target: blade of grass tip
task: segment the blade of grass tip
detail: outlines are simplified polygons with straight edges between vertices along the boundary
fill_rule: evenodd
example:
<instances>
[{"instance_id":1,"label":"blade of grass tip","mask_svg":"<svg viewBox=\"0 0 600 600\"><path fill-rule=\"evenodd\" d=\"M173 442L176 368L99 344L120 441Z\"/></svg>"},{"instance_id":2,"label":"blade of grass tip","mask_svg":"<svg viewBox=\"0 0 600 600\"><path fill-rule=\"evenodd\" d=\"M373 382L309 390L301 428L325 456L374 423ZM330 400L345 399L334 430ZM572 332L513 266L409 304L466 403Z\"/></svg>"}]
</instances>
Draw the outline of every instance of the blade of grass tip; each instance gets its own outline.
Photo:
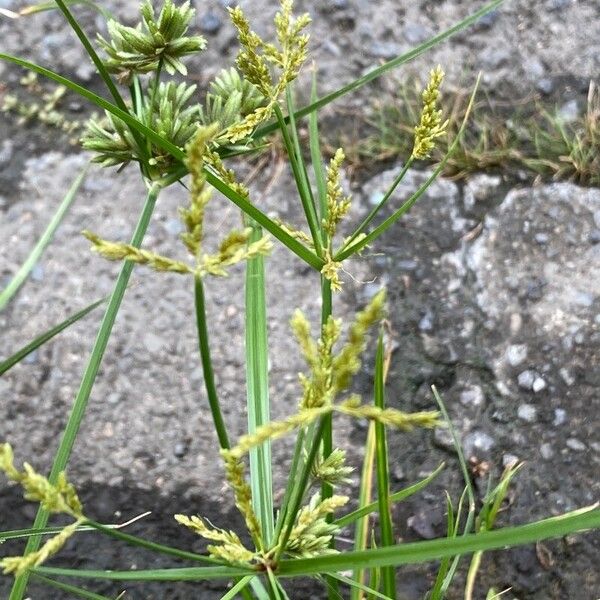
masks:
<instances>
[{"instance_id":1,"label":"blade of grass tip","mask_svg":"<svg viewBox=\"0 0 600 600\"><path fill-rule=\"evenodd\" d=\"M250 575L252 576L247 576L242 578L223 596L222 596L221 600L231 600L235 598L239 593L247 587L254 578L254 576Z\"/></svg>"},{"instance_id":2,"label":"blade of grass tip","mask_svg":"<svg viewBox=\"0 0 600 600\"><path fill-rule=\"evenodd\" d=\"M387 72L396 68L410 61L470 26L481 18L499 7L505 0L494 0L448 29L433 37L406 53L395 58L374 69L363 76L297 111L294 116L299 120L313 112L317 111L343 96L362 87L378 78ZM279 125L274 121L257 129L252 138L259 139L275 131Z\"/></svg>"},{"instance_id":3,"label":"blade of grass tip","mask_svg":"<svg viewBox=\"0 0 600 600\"><path fill-rule=\"evenodd\" d=\"M476 503L474 489L469 472L466 460L458 434L452 423L445 405L435 386L432 386L432 392L452 436L453 442L459 461L461 472L465 483L467 496L469 503L463 536L469 534L472 530L475 518ZM457 555L454 559L449 569L441 589L442 598L446 592L456 572L461 556Z\"/></svg>"},{"instance_id":4,"label":"blade of grass tip","mask_svg":"<svg viewBox=\"0 0 600 600\"><path fill-rule=\"evenodd\" d=\"M322 222L327 216L327 201L326 180L319 140L318 113L315 111L310 113L309 122L309 145L312 165L314 170L320 210L319 215ZM315 103L318 99L317 94L317 82L316 67L313 63L311 95L311 103ZM324 245L326 240L323 240Z\"/></svg>"},{"instance_id":5,"label":"blade of grass tip","mask_svg":"<svg viewBox=\"0 0 600 600\"><path fill-rule=\"evenodd\" d=\"M446 467L443 461L430 475L414 484L390 495L389 500L390 504L402 501L420 491L429 485L441 472ZM339 527L344 527L351 524L360 518L370 514L378 510L379 505L378 501L366 505L338 519L333 522Z\"/></svg>"},{"instance_id":6,"label":"blade of grass tip","mask_svg":"<svg viewBox=\"0 0 600 600\"><path fill-rule=\"evenodd\" d=\"M72 14L64 0L55 0L56 3L86 51L104 82L111 95L120 109L127 112L127 107L124 100L99 56L96 52L89 39L79 25L77 21ZM144 143L144 141L136 130L130 128L132 134L135 139L140 151L144 163L146 163L148 156Z\"/></svg>"},{"instance_id":7,"label":"blade of grass tip","mask_svg":"<svg viewBox=\"0 0 600 600\"><path fill-rule=\"evenodd\" d=\"M353 245L341 250L334 256L334 260L341 261L358 252L373 241L382 234L399 219L416 203L429 187L437 178L445 168L448 161L454 152L463 136L469 117L471 113L479 86L481 74L479 74L462 122L461 126L447 152L432 174L416 192L396 211L381 224L363 238L354 243Z\"/></svg>"},{"instance_id":8,"label":"blade of grass tip","mask_svg":"<svg viewBox=\"0 0 600 600\"><path fill-rule=\"evenodd\" d=\"M300 164L300 158L297 154L281 109L278 105L275 105L275 112L288 156L293 175L305 216L315 248L321 249L320 232L314 213L314 207L310 195L303 178L302 168Z\"/></svg>"},{"instance_id":9,"label":"blade of grass tip","mask_svg":"<svg viewBox=\"0 0 600 600\"><path fill-rule=\"evenodd\" d=\"M57 481L59 475L66 467L86 409L88 402L112 329L132 272L134 264L128 261L122 266L97 335L90 357L86 366L74 404L57 451L49 477L49 481L53 484ZM161 189L155 184L150 187L131 241L132 246L139 247L144 237L157 199ZM16 578L10 594L9 600L22 600L28 580L28 573ZM40 506L37 513L33 526L37 529L45 528L50 514ZM37 536L29 539L25 549L25 555L38 549L41 537Z\"/></svg>"},{"instance_id":10,"label":"blade of grass tip","mask_svg":"<svg viewBox=\"0 0 600 600\"><path fill-rule=\"evenodd\" d=\"M88 163L73 182L60 203L57 210L50 221L46 229L25 261L7 286L0 294L0 311L4 308L26 279L33 267L39 260L45 249L52 239L56 231L74 200L80 187L84 180L90 165Z\"/></svg>"},{"instance_id":11,"label":"blade of grass tip","mask_svg":"<svg viewBox=\"0 0 600 600\"><path fill-rule=\"evenodd\" d=\"M436 561L446 557L517 546L585 531L600 529L600 510L597 504L561 515L518 526L508 527L449 539L445 538L421 542L407 543L358 552L353 551L307 559L282 560L279 564L278 577L307 576L318 574L341 572L359 567L368 568Z\"/></svg>"},{"instance_id":12,"label":"blade of grass tip","mask_svg":"<svg viewBox=\"0 0 600 600\"><path fill-rule=\"evenodd\" d=\"M52 587L71 594L76 597L91 600L113 600L113 599L89 591L82 588L54 580L35 573L32 574L35 579Z\"/></svg>"},{"instance_id":13,"label":"blade of grass tip","mask_svg":"<svg viewBox=\"0 0 600 600\"><path fill-rule=\"evenodd\" d=\"M6 359L0 362L0 376L8 371L22 360L28 355L43 345L57 335L81 319L108 300L108 296L89 305L83 309L72 315L57 325L38 336L28 344Z\"/></svg>"},{"instance_id":14,"label":"blade of grass tip","mask_svg":"<svg viewBox=\"0 0 600 600\"><path fill-rule=\"evenodd\" d=\"M267 591L261 579L255 576L251 581L250 586L254 595L253 597L252 593L250 591L246 590L247 595L249 596L248 600L254 600L254 596L255 596L257 600L271 600Z\"/></svg>"},{"instance_id":15,"label":"blade of grass tip","mask_svg":"<svg viewBox=\"0 0 600 600\"><path fill-rule=\"evenodd\" d=\"M213 567L202 567L174 568L139 570L127 570L121 571L73 569L53 567L38 567L30 572L55 577L62 577L119 581L194 581L227 580L249 576L256 576L256 572L243 568L224 566L215 566Z\"/></svg>"},{"instance_id":16,"label":"blade of grass tip","mask_svg":"<svg viewBox=\"0 0 600 600\"><path fill-rule=\"evenodd\" d=\"M382 546L389 546L394 545L394 539L389 500L389 493L388 452L385 426L381 423L375 423L376 455L377 480L379 509L379 522L381 538L380 542ZM383 332L380 331L378 340L376 356L374 397L376 406L381 409L385 409L384 351ZM382 574L383 591L385 595L396 598L396 590L395 573L393 567L383 567Z\"/></svg>"},{"instance_id":17,"label":"blade of grass tip","mask_svg":"<svg viewBox=\"0 0 600 600\"><path fill-rule=\"evenodd\" d=\"M201 276L195 276L195 297L196 319L199 348L203 371L205 386L206 391L213 421L219 442L221 448L226 449L230 447L226 426L223 418L216 388L212 363L207 325L203 282Z\"/></svg>"},{"instance_id":18,"label":"blade of grass tip","mask_svg":"<svg viewBox=\"0 0 600 600\"><path fill-rule=\"evenodd\" d=\"M270 410L268 364L268 351L265 268L263 256L258 256L247 261L246 266L246 334L246 364L247 388L248 433L252 435L256 432L257 428L270 422ZM268 439L264 444L250 451L250 477L253 507L260 520L263 539L269 548L273 540L274 524L271 443ZM249 243L258 242L262 237L261 227L253 226Z\"/></svg>"},{"instance_id":19,"label":"blade of grass tip","mask_svg":"<svg viewBox=\"0 0 600 600\"><path fill-rule=\"evenodd\" d=\"M370 504L371 500L371 492L373 485L373 479L376 448L376 441L374 423L370 422L365 445L365 455L362 468L359 495L359 510L364 508ZM367 547L369 527L369 518L367 514L356 519L355 530L355 536L354 551L364 551ZM358 584L364 584L365 574L365 569L356 569L353 574L353 580ZM362 595L359 589L353 588L351 591L351 600L360 600Z\"/></svg>"}]
</instances>

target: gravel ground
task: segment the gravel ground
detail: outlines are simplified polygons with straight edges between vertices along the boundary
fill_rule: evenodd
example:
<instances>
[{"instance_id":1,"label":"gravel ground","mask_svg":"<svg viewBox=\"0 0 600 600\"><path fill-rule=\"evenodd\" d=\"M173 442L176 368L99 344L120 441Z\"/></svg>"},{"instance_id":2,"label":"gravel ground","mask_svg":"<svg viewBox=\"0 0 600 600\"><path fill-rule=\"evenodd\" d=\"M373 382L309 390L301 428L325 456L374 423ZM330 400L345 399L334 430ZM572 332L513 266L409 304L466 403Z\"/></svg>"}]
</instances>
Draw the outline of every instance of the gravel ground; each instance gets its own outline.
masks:
<instances>
[{"instance_id":1,"label":"gravel ground","mask_svg":"<svg viewBox=\"0 0 600 600\"><path fill-rule=\"evenodd\" d=\"M432 408L429 385L437 384L463 438L465 454L497 473L514 458L527 461L502 522L515 524L591 504L600 497L600 359L600 191L563 183L529 185L505 176L478 173L461 185L440 179L401 224L380 239L372 253L349 265L344 292L336 297L335 312L347 320L384 284L389 290L390 319L395 346L388 395L393 406L416 409ZM227 526L236 519L229 496L223 489L197 355L190 280L136 268L95 386L69 470L91 513L100 521L118 521L150 509L154 513L130 531L184 547L199 547L197 540L170 522L173 512L201 513ZM485 89L509 98L533 92L554 97L563 106L580 111L589 81L600 68L600 7L596 1L545 0L536 3L508 0L503 7L469 30L408 66L405 72L421 73L439 61L453 82L469 82L483 69ZM144 189L132 167L119 175L93 168L54 241L18 295L0 315L0 356L6 356L65 315L110 292L118 267L92 255L79 232L86 227L114 240L128 238L143 200ZM330 91L455 22L481 2L329 0L297 3L313 15L313 48L323 92ZM0 113L0 282L8 280L41 232L86 157L68 146L61 135L39 125L18 126ZM48 469L101 317L101 308L35 353L0 379L3 404L0 437L14 444L18 458ZM594 533L485 556L478 598L484 598L488 586L513 589L506 598L596 600L600 595L600 534ZM268 262L270 369L274 417L289 413L298 395L296 375L303 367L287 324L293 308L302 307L316 324L320 302L316 278L297 260L278 248ZM426 493L395 508L394 519L399 539L424 539L443 534L444 489L461 493L456 458L445 434L438 432L391 436L394 488L406 485L446 460L449 467ZM219 384L231 433L240 434L244 428L243 274L239 267L226 279L207 282L208 310ZM74 76L91 89L101 89L68 28L57 13L45 13L28 20L0 20L0 50L24 56ZM198 3L197 25L209 39L209 49L189 70L202 86L234 57L236 45L222 2ZM150 554L132 554L128 548L84 534L65 549L59 564L100 567L165 565ZM289 175L276 164L263 165L252 185L254 200L288 221L298 220L299 212ZM161 196L145 245L175 257L179 254L177 208L187 200L183 189L174 187ZM355 200L352 217L357 222L378 199L401 165L350 182ZM35 507L23 505L14 487L0 489L0 530L29 526ZM128 588L128 599L197 598L198 588L185 586ZM402 572L402 598L423 598L434 567L418 567ZM340 421L338 441L358 463L365 429ZM216 197L209 232L219 235L239 218L234 208ZM242 2L258 31L266 33L276 2ZM395 196L394 206L424 180L426 173L411 170ZM17 89L20 72L0 63L0 92ZM105 3L130 22L137 18L136 2ZM367 359L356 388L370 397L372 359ZM341 103L360 112L377 86ZM309 582L294 589L291 597L320 597ZM285 473L288 445L277 445L278 475ZM202 598L219 598L222 590L215 584L201 587ZM90 29L103 25L93 14L77 11ZM29 593L34 600L50 597L34 585ZM0 8L16 9L23 3L0 0ZM73 119L87 109L71 103ZM116 594L120 588L106 585L99 593ZM481 495L486 481L473 475ZM1 579L0 595L6 594L8 580ZM2 552L14 552L18 546L6 544ZM462 597L458 586L450 597Z\"/></svg>"}]
</instances>

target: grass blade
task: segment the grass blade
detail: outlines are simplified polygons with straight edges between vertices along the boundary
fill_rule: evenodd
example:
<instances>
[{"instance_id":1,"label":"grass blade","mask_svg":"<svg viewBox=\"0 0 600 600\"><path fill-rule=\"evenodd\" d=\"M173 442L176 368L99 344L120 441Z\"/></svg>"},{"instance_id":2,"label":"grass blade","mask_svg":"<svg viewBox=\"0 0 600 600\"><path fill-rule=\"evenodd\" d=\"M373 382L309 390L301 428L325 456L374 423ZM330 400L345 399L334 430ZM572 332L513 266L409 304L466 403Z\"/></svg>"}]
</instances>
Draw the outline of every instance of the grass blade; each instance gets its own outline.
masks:
<instances>
[{"instance_id":1,"label":"grass blade","mask_svg":"<svg viewBox=\"0 0 600 600\"><path fill-rule=\"evenodd\" d=\"M69 593L77 597L92 600L113 600L113 599L89 591L72 585L57 581L37 574L33 574L34 578L52 587Z\"/></svg>"},{"instance_id":2,"label":"grass blade","mask_svg":"<svg viewBox=\"0 0 600 600\"><path fill-rule=\"evenodd\" d=\"M430 475L416 483L404 489L394 493L389 496L389 504L399 502L413 495L428 486L441 472L445 467L445 463L441 463ZM335 524L341 527L344 527L351 524L360 518L372 513L378 509L378 502L373 502L362 507L336 520Z\"/></svg>"},{"instance_id":3,"label":"grass blade","mask_svg":"<svg viewBox=\"0 0 600 600\"><path fill-rule=\"evenodd\" d=\"M60 473L65 470L74 443L79 430L96 377L119 309L134 266L132 262L125 262L121 268L120 272L99 330L65 429L49 476L49 481L54 484L57 480ZM147 229L160 189L155 183L149 190L143 209L132 237L131 244L136 247L140 246ZM16 578L8 600L22 600L28 580L28 573ZM40 507L37 513L33 526L36 529L45 528L50 513ZM25 554L35 551L39 547L40 539L38 536L29 539L25 549Z\"/></svg>"},{"instance_id":4,"label":"grass blade","mask_svg":"<svg viewBox=\"0 0 600 600\"><path fill-rule=\"evenodd\" d=\"M40 347L67 328L84 317L109 299L105 297L89 305L83 309L72 315L57 325L38 336L28 344L0 363L0 376L4 374L28 355L35 350Z\"/></svg>"},{"instance_id":5,"label":"grass blade","mask_svg":"<svg viewBox=\"0 0 600 600\"><path fill-rule=\"evenodd\" d=\"M319 140L318 113L315 111L310 113L309 122L309 145L312 165L314 170L320 209L319 214L321 221L326 218L327 214L326 187L326 180ZM318 99L317 94L317 90L316 67L313 68L311 95L311 103L315 103Z\"/></svg>"},{"instance_id":6,"label":"grass blade","mask_svg":"<svg viewBox=\"0 0 600 600\"><path fill-rule=\"evenodd\" d=\"M385 595L370 587L364 584L358 582L352 579L340 574L336 574L331 577L339 581L368 594L373 597L379 598L385 600L396 600L396 596Z\"/></svg>"},{"instance_id":7,"label":"grass blade","mask_svg":"<svg viewBox=\"0 0 600 600\"><path fill-rule=\"evenodd\" d=\"M57 9L57 3L53 0L46 2L42 2L25 7L19 10L18 16L28 16L43 12ZM107 19L112 18L112 14L106 9L91 0L66 0L64 2L67 6L71 6L81 4L88 6L99 12Z\"/></svg>"},{"instance_id":8,"label":"grass blade","mask_svg":"<svg viewBox=\"0 0 600 600\"><path fill-rule=\"evenodd\" d=\"M385 427L382 423L375 423L376 464L379 510L379 521L381 538L380 542L382 546L394 546L394 539L389 500L389 482L387 441ZM381 409L385 408L384 346L383 341L383 332L380 331L377 348L375 372L375 386L374 393L375 405ZM396 597L395 573L393 567L383 567L382 574L383 593L392 598Z\"/></svg>"},{"instance_id":9,"label":"grass blade","mask_svg":"<svg viewBox=\"0 0 600 600\"><path fill-rule=\"evenodd\" d=\"M46 229L25 261L7 286L0 294L0 311L4 308L26 279L31 270L38 261L43 252L52 239L56 231L75 198L80 187L84 180L90 165L86 165L82 171L74 181L62 200Z\"/></svg>"},{"instance_id":10,"label":"grass blade","mask_svg":"<svg viewBox=\"0 0 600 600\"><path fill-rule=\"evenodd\" d=\"M233 586L229 592L222 596L221 600L230 600L234 599L237 594L247 587L254 578L254 576L246 576L241 579Z\"/></svg>"},{"instance_id":11,"label":"grass blade","mask_svg":"<svg viewBox=\"0 0 600 600\"><path fill-rule=\"evenodd\" d=\"M410 51L387 62L347 85L296 111L295 116L298 120L324 107L343 96L362 87L386 73L410 61L473 24L482 17L500 6L505 0L494 0L450 28L426 41ZM258 129L252 137L259 139L275 131L278 127L278 123L270 123Z\"/></svg>"},{"instance_id":12,"label":"grass blade","mask_svg":"<svg viewBox=\"0 0 600 600\"><path fill-rule=\"evenodd\" d=\"M247 261L246 272L246 355L248 434L254 434L257 428L270 422L269 380L268 375L268 349L264 259L262 255ZM260 520L263 538L268 546L273 539L274 527L271 445L268 439L264 444L250 451L250 477L254 509ZM248 243L259 241L263 235L260 227L254 226Z\"/></svg>"},{"instance_id":13,"label":"grass blade","mask_svg":"<svg viewBox=\"0 0 600 600\"><path fill-rule=\"evenodd\" d=\"M112 571L108 570L93 570L41 567L34 569L32 573L51 576L120 581L202 581L223 579L225 580L257 575L254 571L238 567L215 566L213 567L199 567L141 570Z\"/></svg>"},{"instance_id":14,"label":"grass blade","mask_svg":"<svg viewBox=\"0 0 600 600\"><path fill-rule=\"evenodd\" d=\"M335 255L334 260L341 261L353 254L359 251L371 243L382 234L408 211L419 199L444 170L449 159L458 145L465 130L468 119L472 110L475 98L479 85L481 74L478 77L460 128L456 136L444 157L432 174L414 194L407 200L403 203L401 207L371 232L354 244L341 250Z\"/></svg>"},{"instance_id":15,"label":"grass blade","mask_svg":"<svg viewBox=\"0 0 600 600\"><path fill-rule=\"evenodd\" d=\"M600 528L600 511L597 504L592 506L524 525L503 528L487 532L472 534L451 539L446 538L435 540L403 544L358 552L354 551L333 555L307 559L283 560L279 565L278 576L306 576L325 573L331 573L354 569L359 565L363 568L370 568L435 561L448 556L453 556L488 550L507 548L584 531Z\"/></svg>"},{"instance_id":16,"label":"grass blade","mask_svg":"<svg viewBox=\"0 0 600 600\"><path fill-rule=\"evenodd\" d=\"M196 319L198 337L199 349L204 377L205 387L213 421L221 449L228 449L230 446L226 427L221 410L215 383L214 374L212 364L206 316L204 290L201 276L195 276L195 297Z\"/></svg>"},{"instance_id":17,"label":"grass blade","mask_svg":"<svg viewBox=\"0 0 600 600\"><path fill-rule=\"evenodd\" d=\"M361 476L361 480L359 494L359 511L371 506L370 502L373 479L376 445L374 424L370 422L365 447L365 454ZM369 520L368 515L373 511L367 511L355 518L355 534L354 551L366 551L369 535ZM364 584L365 572L362 568L354 571L353 576L353 580L358 584ZM359 600L361 596L360 589L353 588L351 591L351 600ZM378 507L377 502L374 507Z\"/></svg>"}]
</instances>

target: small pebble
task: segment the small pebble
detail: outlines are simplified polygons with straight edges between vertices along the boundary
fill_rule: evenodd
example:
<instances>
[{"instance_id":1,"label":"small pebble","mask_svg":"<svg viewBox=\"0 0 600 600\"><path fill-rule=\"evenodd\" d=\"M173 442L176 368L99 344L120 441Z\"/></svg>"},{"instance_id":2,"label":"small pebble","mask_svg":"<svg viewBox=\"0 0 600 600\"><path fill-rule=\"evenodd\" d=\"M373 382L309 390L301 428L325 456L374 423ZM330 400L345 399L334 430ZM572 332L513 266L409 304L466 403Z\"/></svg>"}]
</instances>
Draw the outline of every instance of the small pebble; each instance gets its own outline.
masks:
<instances>
[{"instance_id":1,"label":"small pebble","mask_svg":"<svg viewBox=\"0 0 600 600\"><path fill-rule=\"evenodd\" d=\"M547 383L546 382L543 378L539 377L537 377L534 381L532 387L532 391L533 389L534 393L538 393L543 390L547 387Z\"/></svg>"},{"instance_id":2,"label":"small pebble","mask_svg":"<svg viewBox=\"0 0 600 600\"><path fill-rule=\"evenodd\" d=\"M574 122L579 117L579 111L578 104L577 100L574 99L569 101L562 105L558 111L558 116L563 122L568 123Z\"/></svg>"},{"instance_id":3,"label":"small pebble","mask_svg":"<svg viewBox=\"0 0 600 600\"><path fill-rule=\"evenodd\" d=\"M420 320L418 326L420 331L425 332L429 332L433 331L434 327L434 316L431 310L427 310Z\"/></svg>"},{"instance_id":4,"label":"small pebble","mask_svg":"<svg viewBox=\"0 0 600 600\"><path fill-rule=\"evenodd\" d=\"M571 386L575 383L575 379L571 373L568 369L563 367L559 371L559 373L562 379L567 386Z\"/></svg>"},{"instance_id":5,"label":"small pebble","mask_svg":"<svg viewBox=\"0 0 600 600\"><path fill-rule=\"evenodd\" d=\"M585 451L587 447L586 446L585 444L576 438L569 438L566 442L567 447L572 450L579 452Z\"/></svg>"},{"instance_id":6,"label":"small pebble","mask_svg":"<svg viewBox=\"0 0 600 600\"><path fill-rule=\"evenodd\" d=\"M537 375L534 371L530 370L525 370L519 374L517 380L518 384L522 389L531 390L533 389L534 382L536 381Z\"/></svg>"},{"instance_id":7,"label":"small pebble","mask_svg":"<svg viewBox=\"0 0 600 600\"><path fill-rule=\"evenodd\" d=\"M182 442L179 442L175 444L173 452L176 457L178 458L182 458L187 454L188 448L186 443Z\"/></svg>"},{"instance_id":8,"label":"small pebble","mask_svg":"<svg viewBox=\"0 0 600 600\"><path fill-rule=\"evenodd\" d=\"M460 401L462 405L468 406L479 407L483 405L485 400L485 395L483 389L479 386L473 386L469 388L464 390L460 394Z\"/></svg>"},{"instance_id":9,"label":"small pebble","mask_svg":"<svg viewBox=\"0 0 600 600\"><path fill-rule=\"evenodd\" d=\"M498 19L500 15L500 10L496 9L489 12L480 18L476 23L477 29L487 29L491 28Z\"/></svg>"},{"instance_id":10,"label":"small pebble","mask_svg":"<svg viewBox=\"0 0 600 600\"><path fill-rule=\"evenodd\" d=\"M538 80L536 84L536 89L543 94L547 96L553 93L555 86L554 81L550 78L545 77Z\"/></svg>"},{"instance_id":11,"label":"small pebble","mask_svg":"<svg viewBox=\"0 0 600 600\"><path fill-rule=\"evenodd\" d=\"M430 37L430 31L425 27L417 23L407 23L404 28L403 33L406 40L411 44L418 44L424 41Z\"/></svg>"},{"instance_id":12,"label":"small pebble","mask_svg":"<svg viewBox=\"0 0 600 600\"><path fill-rule=\"evenodd\" d=\"M538 233L534 235L535 239L535 240L538 244L543 245L547 244L549 240L550 239L548 234L544 233Z\"/></svg>"},{"instance_id":13,"label":"small pebble","mask_svg":"<svg viewBox=\"0 0 600 600\"><path fill-rule=\"evenodd\" d=\"M553 424L554 426L558 426L563 425L566 421L566 411L563 409L557 408L554 412L554 417Z\"/></svg>"},{"instance_id":14,"label":"small pebble","mask_svg":"<svg viewBox=\"0 0 600 600\"><path fill-rule=\"evenodd\" d=\"M550 460L554 455L554 451L550 443L545 443L540 446L540 453L543 459L548 460Z\"/></svg>"},{"instance_id":15,"label":"small pebble","mask_svg":"<svg viewBox=\"0 0 600 600\"><path fill-rule=\"evenodd\" d=\"M506 351L506 359L510 366L515 367L519 366L526 360L528 353L528 347L524 344L515 344L509 346Z\"/></svg>"},{"instance_id":16,"label":"small pebble","mask_svg":"<svg viewBox=\"0 0 600 600\"><path fill-rule=\"evenodd\" d=\"M434 430L433 437L433 444L437 447L444 450L452 452L454 449L454 442L451 433L448 428L442 427L438 427Z\"/></svg>"},{"instance_id":17,"label":"small pebble","mask_svg":"<svg viewBox=\"0 0 600 600\"><path fill-rule=\"evenodd\" d=\"M515 464L519 462L519 460L517 456L513 454L507 453L502 456L502 462L503 468L506 468Z\"/></svg>"},{"instance_id":18,"label":"small pebble","mask_svg":"<svg viewBox=\"0 0 600 600\"><path fill-rule=\"evenodd\" d=\"M531 423L535 422L537 415L537 411L536 407L530 404L525 403L519 406L517 411L518 417L522 420L526 422Z\"/></svg>"},{"instance_id":19,"label":"small pebble","mask_svg":"<svg viewBox=\"0 0 600 600\"><path fill-rule=\"evenodd\" d=\"M463 444L463 449L466 457L470 458L474 456L478 458L482 458L482 455L487 455L495 447L496 443L494 439L487 433L480 431L474 431L465 436Z\"/></svg>"}]
</instances>

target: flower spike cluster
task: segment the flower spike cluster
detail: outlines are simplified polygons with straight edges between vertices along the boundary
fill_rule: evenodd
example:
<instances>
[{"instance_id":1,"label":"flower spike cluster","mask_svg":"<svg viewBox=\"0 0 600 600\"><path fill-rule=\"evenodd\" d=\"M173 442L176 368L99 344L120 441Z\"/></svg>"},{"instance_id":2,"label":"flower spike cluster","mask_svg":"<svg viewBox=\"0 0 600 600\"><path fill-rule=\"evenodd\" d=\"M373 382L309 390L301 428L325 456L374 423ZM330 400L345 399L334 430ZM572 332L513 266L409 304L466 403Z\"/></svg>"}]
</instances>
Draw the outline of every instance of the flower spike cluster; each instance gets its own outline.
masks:
<instances>
[{"instance_id":1,"label":"flower spike cluster","mask_svg":"<svg viewBox=\"0 0 600 600\"><path fill-rule=\"evenodd\" d=\"M128 84L134 74L142 74L155 71L162 63L169 74L180 73L185 76L188 71L181 60L184 56L204 50L207 41L201 36L185 36L195 12L188 1L177 7L172 0L166 0L157 18L150 0L144 0L141 5L142 22L135 27L127 27L112 19L108 21L109 42L98 34L98 40L108 57L104 62L108 71L116 74L121 83Z\"/></svg>"},{"instance_id":2,"label":"flower spike cluster","mask_svg":"<svg viewBox=\"0 0 600 600\"><path fill-rule=\"evenodd\" d=\"M431 71L429 82L422 94L423 106L420 122L415 128L415 140L412 155L414 159L423 159L429 157L435 146L435 140L447 131L448 121L442 122L442 110L437 108L441 94L440 89L444 76L443 69L439 66Z\"/></svg>"},{"instance_id":3,"label":"flower spike cluster","mask_svg":"<svg viewBox=\"0 0 600 600\"><path fill-rule=\"evenodd\" d=\"M0 471L4 472L8 479L21 485L24 491L25 500L39 502L44 509L53 514L66 514L76 519L73 523L65 527L57 534L46 541L38 551L22 556L16 556L6 557L0 560L0 566L5 574L11 573L18 577L30 569L39 566L60 551L66 542L77 530L80 525L86 520L83 514L82 506L74 487L68 482L64 473L60 473L56 483L52 485L46 477L39 474L26 462L23 466L23 471L19 471L15 466L12 447L8 443L0 444Z\"/></svg>"}]
</instances>

